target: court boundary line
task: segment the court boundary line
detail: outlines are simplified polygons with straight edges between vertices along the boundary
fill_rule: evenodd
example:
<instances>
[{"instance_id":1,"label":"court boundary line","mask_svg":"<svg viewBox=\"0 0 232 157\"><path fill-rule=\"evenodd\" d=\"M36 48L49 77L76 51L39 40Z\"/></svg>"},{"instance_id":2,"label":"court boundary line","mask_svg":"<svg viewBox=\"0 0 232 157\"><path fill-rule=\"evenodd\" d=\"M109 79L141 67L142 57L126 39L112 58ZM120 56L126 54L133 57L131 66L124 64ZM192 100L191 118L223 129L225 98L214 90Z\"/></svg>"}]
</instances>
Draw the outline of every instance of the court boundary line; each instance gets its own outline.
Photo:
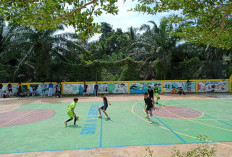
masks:
<instances>
[{"instance_id":1,"label":"court boundary line","mask_svg":"<svg viewBox=\"0 0 232 157\"><path fill-rule=\"evenodd\" d=\"M216 141L204 140L207 142L199 142L202 143L208 143L212 142L216 143L220 145L223 145L228 147L232 147L232 145L229 145L221 143L215 142ZM187 134L181 133L182 132L174 131L180 134L191 138L197 139L200 140L198 138ZM132 106L132 108L131 112L137 116L142 120L148 122L150 122L142 118L138 115L135 113L134 113L133 109L134 105L138 102L134 103ZM160 126L159 127L165 130L169 131L167 128ZM165 102L164 100L163 104ZM188 144L187 142L186 144Z\"/></svg>"},{"instance_id":2,"label":"court boundary line","mask_svg":"<svg viewBox=\"0 0 232 157\"><path fill-rule=\"evenodd\" d=\"M203 125L215 128L227 131L231 132L232 130L227 129L220 127L215 126L208 124L207 124L197 121L189 119L185 119L185 118L174 113L165 108L163 104L162 108L171 114L175 115L185 120L189 121Z\"/></svg>"},{"instance_id":3,"label":"court boundary line","mask_svg":"<svg viewBox=\"0 0 232 157\"><path fill-rule=\"evenodd\" d=\"M153 117L154 117L159 121L168 129L182 141L182 142L186 143L188 143L184 140L176 133L169 127L164 123L157 117L153 115Z\"/></svg>"},{"instance_id":4,"label":"court boundary line","mask_svg":"<svg viewBox=\"0 0 232 157\"><path fill-rule=\"evenodd\" d=\"M100 147L83 148L66 149L62 149L46 150L30 151L15 152L5 153L0 153L1 154L14 154L31 153L46 152L63 151L80 150L96 149L101 148L99 149L110 148L117 148L124 147L141 146L158 146L175 145L180 145L193 144L210 143L216 143L220 144L227 143L231 143L232 141L212 141L210 142L196 142L184 143L186 144L182 143L176 143L160 144L150 144L134 145L130 145L114 146Z\"/></svg>"},{"instance_id":5,"label":"court boundary line","mask_svg":"<svg viewBox=\"0 0 232 157\"><path fill-rule=\"evenodd\" d=\"M153 116L154 117L160 122L168 129L177 137L183 142L186 143L188 143L183 139L175 132L167 125L163 122L157 117L152 114ZM139 105L143 108L142 104L139 102Z\"/></svg>"},{"instance_id":6,"label":"court boundary line","mask_svg":"<svg viewBox=\"0 0 232 157\"><path fill-rule=\"evenodd\" d=\"M218 144L227 146L232 147L232 145L227 145L222 143L231 143L232 141L216 141L202 142L198 141L200 142L196 142L182 143L174 143L158 144L149 144L133 145L129 145L115 146L111 146L101 147L102 148L118 148L122 147L139 146L157 146L174 145L188 144L192 144L209 143L216 143ZM62 151L80 150L82 150L94 149L101 148L99 147L92 147L90 148L82 148L66 149L62 149L46 150L30 151L15 152L1 153L0 154L17 154L28 153L45 152ZM166 127L165 130L167 130Z\"/></svg>"},{"instance_id":7,"label":"court boundary line","mask_svg":"<svg viewBox=\"0 0 232 157\"><path fill-rule=\"evenodd\" d=\"M101 110L101 116L102 116L101 120L101 124L100 135L100 148L102 148L102 132L103 128L102 130L103 126L103 119L102 121L103 117L103 114Z\"/></svg>"},{"instance_id":8,"label":"court boundary line","mask_svg":"<svg viewBox=\"0 0 232 157\"><path fill-rule=\"evenodd\" d=\"M202 112L199 113L202 113L208 117L214 120L216 120L227 125L232 126L232 125L223 121L217 119L211 116L209 116L209 115ZM170 100L184 107L186 107L186 105L175 101L174 100ZM194 110L196 109L189 108L188 106L189 109ZM195 111L200 112L198 110Z\"/></svg>"}]
</instances>

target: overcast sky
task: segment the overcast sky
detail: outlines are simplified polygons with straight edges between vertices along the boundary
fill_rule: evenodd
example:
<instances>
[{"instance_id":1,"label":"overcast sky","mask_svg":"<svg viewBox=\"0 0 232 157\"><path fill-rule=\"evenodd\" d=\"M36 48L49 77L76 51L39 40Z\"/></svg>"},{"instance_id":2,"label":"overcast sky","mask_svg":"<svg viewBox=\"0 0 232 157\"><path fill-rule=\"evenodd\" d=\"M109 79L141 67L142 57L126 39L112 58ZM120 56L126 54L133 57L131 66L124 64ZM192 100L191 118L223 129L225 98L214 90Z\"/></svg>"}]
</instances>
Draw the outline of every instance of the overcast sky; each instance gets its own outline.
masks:
<instances>
[{"instance_id":1,"label":"overcast sky","mask_svg":"<svg viewBox=\"0 0 232 157\"><path fill-rule=\"evenodd\" d=\"M131 0L127 0L124 4L124 0L118 0L120 1L115 4L118 6L119 10L118 15L106 14L104 12L101 16L97 17L95 17L94 21L99 23L104 22L106 22L112 25L113 29L121 28L123 31L127 31L130 26L131 28L131 26L139 28L140 26L144 24L148 24L148 21L155 21L159 26L159 23L162 17L164 17L169 15L172 13L165 13L167 12L157 14L155 15L149 15L141 13L129 11L128 10L136 6L136 2L132 2ZM73 27L69 27L65 29L65 32L74 32L74 31ZM91 38L90 41L96 40L99 38L100 34L97 34Z\"/></svg>"}]
</instances>

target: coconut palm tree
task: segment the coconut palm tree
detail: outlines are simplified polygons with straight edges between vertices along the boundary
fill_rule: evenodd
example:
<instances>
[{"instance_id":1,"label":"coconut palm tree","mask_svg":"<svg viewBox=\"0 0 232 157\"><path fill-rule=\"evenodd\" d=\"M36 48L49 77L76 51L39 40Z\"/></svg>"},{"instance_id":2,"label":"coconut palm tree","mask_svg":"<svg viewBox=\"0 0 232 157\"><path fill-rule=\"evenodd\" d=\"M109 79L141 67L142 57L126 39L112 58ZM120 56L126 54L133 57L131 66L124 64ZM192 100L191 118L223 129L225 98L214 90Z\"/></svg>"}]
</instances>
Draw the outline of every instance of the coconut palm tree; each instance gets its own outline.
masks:
<instances>
[{"instance_id":1,"label":"coconut palm tree","mask_svg":"<svg viewBox=\"0 0 232 157\"><path fill-rule=\"evenodd\" d=\"M72 39L77 39L74 34L66 33L55 35L56 31L64 31L62 26L54 30L47 30L43 32L40 32L34 29L25 29L20 31L21 36L17 39L18 41L18 46L21 50L20 57L18 60L18 64L14 73L14 77L15 76L19 75L25 67L29 67L32 80L47 80L52 79L52 71L51 67L54 62L60 62L59 66L63 66L65 64L69 64L68 58L73 60L78 59L78 54L85 50Z\"/></svg>"},{"instance_id":2,"label":"coconut palm tree","mask_svg":"<svg viewBox=\"0 0 232 157\"><path fill-rule=\"evenodd\" d=\"M133 52L130 56L134 59L138 60L142 60L146 62L149 62L154 61L153 65L155 69L156 73L155 77L159 79L167 79L168 77L168 73L171 69L172 53L175 51L176 47L176 43L177 41L175 37L170 34L170 32L174 30L171 24L164 20L161 20L159 28L156 23L152 21L148 21L153 25L152 29L151 26L146 24L141 26L140 31L145 31L137 41L133 43L131 47Z\"/></svg>"}]
</instances>

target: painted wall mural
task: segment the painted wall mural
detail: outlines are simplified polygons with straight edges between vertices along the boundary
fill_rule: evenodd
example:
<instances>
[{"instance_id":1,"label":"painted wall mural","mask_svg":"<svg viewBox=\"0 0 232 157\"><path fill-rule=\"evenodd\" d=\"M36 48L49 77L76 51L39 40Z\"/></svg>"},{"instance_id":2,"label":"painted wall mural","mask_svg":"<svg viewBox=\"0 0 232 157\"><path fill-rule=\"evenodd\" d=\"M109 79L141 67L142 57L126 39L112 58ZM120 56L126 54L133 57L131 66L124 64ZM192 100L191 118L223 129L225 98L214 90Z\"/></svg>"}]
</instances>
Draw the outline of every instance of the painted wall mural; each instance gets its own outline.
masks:
<instances>
[{"instance_id":1,"label":"painted wall mural","mask_svg":"<svg viewBox=\"0 0 232 157\"><path fill-rule=\"evenodd\" d=\"M100 93L128 93L128 83L99 83L98 86L99 86L98 91ZM63 90L64 94L75 94L82 95L83 93L84 88L84 84L64 84L63 86ZM94 85L96 84L87 84L87 94L93 94L95 93L94 89Z\"/></svg>"},{"instance_id":2,"label":"painted wall mural","mask_svg":"<svg viewBox=\"0 0 232 157\"><path fill-rule=\"evenodd\" d=\"M163 92L172 92L172 89L175 87L177 90L178 92L179 87L182 87L182 90L183 88L186 93L187 89L187 82L164 82L163 85ZM195 92L195 84L196 86L195 82L190 81L190 83L189 87L191 88L191 92Z\"/></svg>"},{"instance_id":3,"label":"painted wall mural","mask_svg":"<svg viewBox=\"0 0 232 157\"><path fill-rule=\"evenodd\" d=\"M143 93L148 91L148 86L151 86L152 90L153 89L155 84L156 85L159 87L159 91L161 92L161 82L138 82L136 83L130 83L130 93Z\"/></svg>"},{"instance_id":4,"label":"painted wall mural","mask_svg":"<svg viewBox=\"0 0 232 157\"><path fill-rule=\"evenodd\" d=\"M99 83L99 93L128 93L128 83Z\"/></svg>"},{"instance_id":5,"label":"painted wall mural","mask_svg":"<svg viewBox=\"0 0 232 157\"><path fill-rule=\"evenodd\" d=\"M230 82L228 81L199 81L198 84L198 92L229 92L229 88Z\"/></svg>"},{"instance_id":6,"label":"painted wall mural","mask_svg":"<svg viewBox=\"0 0 232 157\"><path fill-rule=\"evenodd\" d=\"M13 95L16 95L17 91L17 85L12 85L12 91ZM4 91L7 95L8 93L8 89L7 85L3 85L3 93Z\"/></svg>"}]
</instances>

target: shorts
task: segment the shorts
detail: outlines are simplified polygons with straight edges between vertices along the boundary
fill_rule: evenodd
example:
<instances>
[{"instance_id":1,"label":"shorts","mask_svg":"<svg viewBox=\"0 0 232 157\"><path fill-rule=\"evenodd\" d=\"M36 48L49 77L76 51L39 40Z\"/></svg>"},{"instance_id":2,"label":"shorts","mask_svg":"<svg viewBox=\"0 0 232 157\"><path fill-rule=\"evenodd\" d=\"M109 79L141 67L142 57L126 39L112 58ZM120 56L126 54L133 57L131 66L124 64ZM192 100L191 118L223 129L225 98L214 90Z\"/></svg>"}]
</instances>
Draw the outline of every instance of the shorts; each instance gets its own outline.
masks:
<instances>
[{"instance_id":1,"label":"shorts","mask_svg":"<svg viewBox=\"0 0 232 157\"><path fill-rule=\"evenodd\" d=\"M71 118L73 118L73 112L71 111L67 111L67 115Z\"/></svg>"},{"instance_id":2,"label":"shorts","mask_svg":"<svg viewBox=\"0 0 232 157\"><path fill-rule=\"evenodd\" d=\"M12 89L8 89L9 92L12 92Z\"/></svg>"},{"instance_id":3,"label":"shorts","mask_svg":"<svg viewBox=\"0 0 232 157\"><path fill-rule=\"evenodd\" d=\"M154 108L152 107L148 107L147 106L146 111L150 111Z\"/></svg>"},{"instance_id":4,"label":"shorts","mask_svg":"<svg viewBox=\"0 0 232 157\"><path fill-rule=\"evenodd\" d=\"M159 95L159 93L154 93L155 97L157 98L161 97Z\"/></svg>"},{"instance_id":5,"label":"shorts","mask_svg":"<svg viewBox=\"0 0 232 157\"><path fill-rule=\"evenodd\" d=\"M102 106L101 109L106 111L106 110L108 106Z\"/></svg>"}]
</instances>

